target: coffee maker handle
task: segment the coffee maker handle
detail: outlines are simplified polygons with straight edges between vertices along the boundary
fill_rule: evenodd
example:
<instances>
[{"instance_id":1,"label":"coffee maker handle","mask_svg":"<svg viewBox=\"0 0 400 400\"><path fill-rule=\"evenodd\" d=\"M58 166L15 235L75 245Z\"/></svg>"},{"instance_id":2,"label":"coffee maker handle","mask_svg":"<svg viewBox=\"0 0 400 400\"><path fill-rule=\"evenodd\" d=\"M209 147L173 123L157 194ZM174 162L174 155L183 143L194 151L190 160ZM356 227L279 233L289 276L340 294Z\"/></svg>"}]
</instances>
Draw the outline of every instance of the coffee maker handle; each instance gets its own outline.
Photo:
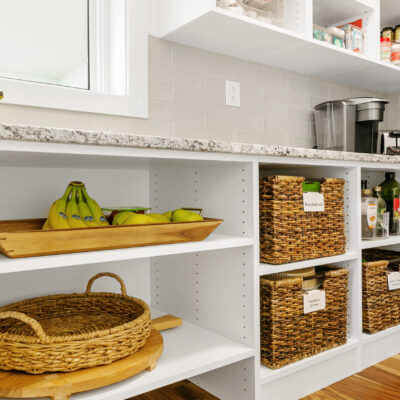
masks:
<instances>
[{"instance_id":1,"label":"coffee maker handle","mask_svg":"<svg viewBox=\"0 0 400 400\"><path fill-rule=\"evenodd\" d=\"M400 137L400 131L398 130L393 131L389 132L389 137L392 138L396 138L396 139Z\"/></svg>"}]
</instances>

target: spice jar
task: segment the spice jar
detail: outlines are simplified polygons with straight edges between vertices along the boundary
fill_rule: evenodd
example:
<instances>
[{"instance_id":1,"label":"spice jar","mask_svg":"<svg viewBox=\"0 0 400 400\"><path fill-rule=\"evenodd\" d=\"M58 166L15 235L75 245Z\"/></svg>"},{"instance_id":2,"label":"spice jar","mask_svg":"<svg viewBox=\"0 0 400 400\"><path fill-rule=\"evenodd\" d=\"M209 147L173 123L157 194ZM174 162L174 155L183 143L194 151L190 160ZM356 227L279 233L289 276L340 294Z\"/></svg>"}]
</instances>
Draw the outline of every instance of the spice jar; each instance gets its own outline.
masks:
<instances>
[{"instance_id":1,"label":"spice jar","mask_svg":"<svg viewBox=\"0 0 400 400\"><path fill-rule=\"evenodd\" d=\"M393 42L394 40L394 31L392 27L387 27L382 30L382 37L385 38L389 38L390 42Z\"/></svg>"},{"instance_id":2,"label":"spice jar","mask_svg":"<svg viewBox=\"0 0 400 400\"><path fill-rule=\"evenodd\" d=\"M372 190L370 189L362 189L361 207L362 221L362 239L371 239L375 238L376 233L377 211L377 207L378 199L373 197Z\"/></svg>"},{"instance_id":3,"label":"spice jar","mask_svg":"<svg viewBox=\"0 0 400 400\"><path fill-rule=\"evenodd\" d=\"M389 38L387 37L383 37L381 38L380 47L380 57L382 62L390 62L391 60L392 44Z\"/></svg>"},{"instance_id":4,"label":"spice jar","mask_svg":"<svg viewBox=\"0 0 400 400\"><path fill-rule=\"evenodd\" d=\"M394 38L394 42L396 43L400 43L400 25L397 25L395 28Z\"/></svg>"},{"instance_id":5,"label":"spice jar","mask_svg":"<svg viewBox=\"0 0 400 400\"><path fill-rule=\"evenodd\" d=\"M392 64L399 65L400 65L400 44L395 43L392 45L391 60Z\"/></svg>"}]
</instances>

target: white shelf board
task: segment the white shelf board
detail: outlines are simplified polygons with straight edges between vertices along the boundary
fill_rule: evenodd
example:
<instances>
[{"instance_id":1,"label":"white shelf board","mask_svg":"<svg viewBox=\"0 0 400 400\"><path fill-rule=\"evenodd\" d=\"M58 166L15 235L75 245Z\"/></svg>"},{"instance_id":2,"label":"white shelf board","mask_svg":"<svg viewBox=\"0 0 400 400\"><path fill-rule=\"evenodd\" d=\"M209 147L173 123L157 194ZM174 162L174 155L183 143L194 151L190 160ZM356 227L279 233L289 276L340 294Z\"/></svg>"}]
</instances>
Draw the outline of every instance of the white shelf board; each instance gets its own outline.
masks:
<instances>
[{"instance_id":1,"label":"white shelf board","mask_svg":"<svg viewBox=\"0 0 400 400\"><path fill-rule=\"evenodd\" d=\"M345 345L334 348L313 356L296 362L276 370L271 369L261 365L260 374L260 381L261 385L266 384L275 380L279 379L288 375L299 371L323 361L327 360L351 350L355 349L358 345L358 341L354 339L349 339Z\"/></svg>"},{"instance_id":2,"label":"white shelf board","mask_svg":"<svg viewBox=\"0 0 400 400\"><path fill-rule=\"evenodd\" d=\"M329 0L314 0L313 5L314 23L318 25L327 26L337 25L343 21L350 19L354 19L371 10L370 1L356 0L337 0L333 1Z\"/></svg>"},{"instance_id":3,"label":"white shelf board","mask_svg":"<svg viewBox=\"0 0 400 400\"><path fill-rule=\"evenodd\" d=\"M140 374L121 382L88 392L77 394L71 397L75 400L123 400L158 388L185 379L246 359L254 356L254 349L233 341L183 320L183 326L162 332L164 340L164 350L157 364L156 368L152 371L145 371ZM166 314L152 309L152 318Z\"/></svg>"},{"instance_id":4,"label":"white shelf board","mask_svg":"<svg viewBox=\"0 0 400 400\"><path fill-rule=\"evenodd\" d=\"M400 91L400 68L389 64L385 64L361 54L357 54L291 31L216 7L171 31L163 33L161 37L167 40L198 48L295 72L321 78L331 79L337 82L383 93L391 93Z\"/></svg>"},{"instance_id":5,"label":"white shelf board","mask_svg":"<svg viewBox=\"0 0 400 400\"><path fill-rule=\"evenodd\" d=\"M391 335L400 333L400 325L398 325L374 334L371 334L363 333L362 338L362 342L365 343L369 343L383 338Z\"/></svg>"},{"instance_id":6,"label":"white shelf board","mask_svg":"<svg viewBox=\"0 0 400 400\"><path fill-rule=\"evenodd\" d=\"M358 253L354 251L350 252L346 252L345 254L336 256L328 257L313 259L290 263L277 265L267 264L261 263L259 269L259 276L263 275L286 271L301 269L305 268L342 262L352 260L358 258Z\"/></svg>"},{"instance_id":7,"label":"white shelf board","mask_svg":"<svg viewBox=\"0 0 400 400\"><path fill-rule=\"evenodd\" d=\"M77 253L35 257L12 259L0 254L0 274L61 267L79 265L100 263L114 261L118 261L168 255L180 254L232 248L238 247L251 246L254 242L253 238L239 237L213 233L206 240L195 242L137 247L124 249L84 252Z\"/></svg>"},{"instance_id":8,"label":"white shelf board","mask_svg":"<svg viewBox=\"0 0 400 400\"><path fill-rule=\"evenodd\" d=\"M398 236L388 236L390 237L386 239L368 240L362 240L361 244L361 248L363 249L367 249L381 247L393 245L400 244L400 235Z\"/></svg>"}]
</instances>

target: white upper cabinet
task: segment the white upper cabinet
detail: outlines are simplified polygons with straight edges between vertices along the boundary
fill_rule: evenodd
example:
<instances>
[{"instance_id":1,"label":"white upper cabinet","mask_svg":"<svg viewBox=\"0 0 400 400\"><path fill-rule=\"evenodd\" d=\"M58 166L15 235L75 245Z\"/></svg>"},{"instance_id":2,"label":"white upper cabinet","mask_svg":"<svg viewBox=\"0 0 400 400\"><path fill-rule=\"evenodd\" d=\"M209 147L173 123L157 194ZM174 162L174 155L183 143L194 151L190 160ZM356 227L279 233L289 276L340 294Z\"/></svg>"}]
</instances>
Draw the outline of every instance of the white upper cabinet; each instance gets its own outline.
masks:
<instances>
[{"instance_id":1,"label":"white upper cabinet","mask_svg":"<svg viewBox=\"0 0 400 400\"><path fill-rule=\"evenodd\" d=\"M221 1L211 0L151 0L150 31L152 35L168 40L218 53L280 68L321 78L331 79L338 82L384 93L400 92L400 68L380 61L381 4L379 0L271 0L263 18L254 18L248 13L234 7L220 8ZM313 26L334 27L358 20L363 19L364 53L356 53L313 38ZM395 6L399 0L382 0L382 25L400 23L400 8ZM273 7L278 11L275 16Z\"/></svg>"},{"instance_id":2,"label":"white upper cabinet","mask_svg":"<svg viewBox=\"0 0 400 400\"><path fill-rule=\"evenodd\" d=\"M139 0L35 0L34 4L29 0L0 0L0 12L2 19L0 26L0 88L4 93L4 103L137 117L148 117L148 101L147 97L148 85L148 2Z\"/></svg>"}]
</instances>

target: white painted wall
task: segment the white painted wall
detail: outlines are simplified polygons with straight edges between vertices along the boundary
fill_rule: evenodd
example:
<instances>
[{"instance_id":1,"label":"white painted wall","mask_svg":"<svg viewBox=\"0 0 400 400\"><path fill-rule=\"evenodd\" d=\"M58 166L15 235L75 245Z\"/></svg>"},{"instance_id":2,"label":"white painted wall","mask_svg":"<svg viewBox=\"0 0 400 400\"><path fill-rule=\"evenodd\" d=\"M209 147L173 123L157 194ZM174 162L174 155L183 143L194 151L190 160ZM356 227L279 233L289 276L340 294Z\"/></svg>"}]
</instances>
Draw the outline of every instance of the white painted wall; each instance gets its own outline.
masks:
<instances>
[{"instance_id":1,"label":"white painted wall","mask_svg":"<svg viewBox=\"0 0 400 400\"><path fill-rule=\"evenodd\" d=\"M16 106L0 104L0 122L9 123L134 133L148 135L156 135L286 145L301 147L311 147L315 145L313 116L313 106L328 99L333 99L369 95L376 96L380 93L370 93L350 87L256 64L156 39L150 38L149 94L150 98L150 116L148 120L134 118ZM225 79L241 81L241 105L239 109L225 106Z\"/></svg>"}]
</instances>

